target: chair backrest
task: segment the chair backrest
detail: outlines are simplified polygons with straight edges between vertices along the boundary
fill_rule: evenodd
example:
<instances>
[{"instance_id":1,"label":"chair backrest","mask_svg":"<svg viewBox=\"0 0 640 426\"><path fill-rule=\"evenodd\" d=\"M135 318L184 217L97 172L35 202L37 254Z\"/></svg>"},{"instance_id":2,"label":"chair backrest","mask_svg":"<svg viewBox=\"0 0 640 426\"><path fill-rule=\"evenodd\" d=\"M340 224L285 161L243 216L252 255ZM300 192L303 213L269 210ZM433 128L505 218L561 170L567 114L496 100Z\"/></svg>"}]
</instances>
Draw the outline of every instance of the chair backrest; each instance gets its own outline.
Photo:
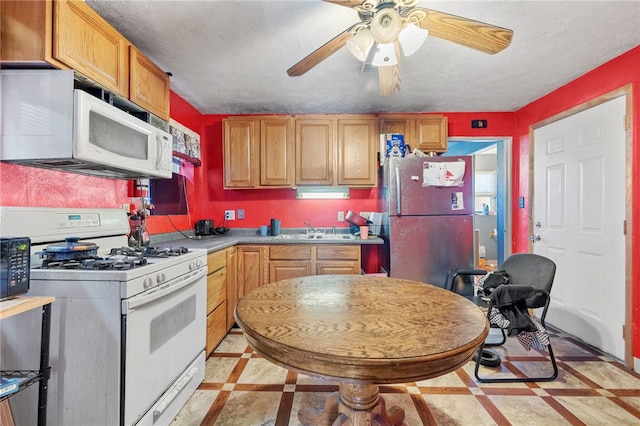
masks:
<instances>
[{"instance_id":1,"label":"chair backrest","mask_svg":"<svg viewBox=\"0 0 640 426\"><path fill-rule=\"evenodd\" d=\"M554 279L556 270L556 266L554 262L546 257L531 253L518 253L510 256L504 261L500 268L506 270L510 277L509 283L512 284L532 286L537 289L544 290L550 293ZM526 304L530 307L540 307L544 305L542 299L538 298L535 300L528 300Z\"/></svg>"}]
</instances>

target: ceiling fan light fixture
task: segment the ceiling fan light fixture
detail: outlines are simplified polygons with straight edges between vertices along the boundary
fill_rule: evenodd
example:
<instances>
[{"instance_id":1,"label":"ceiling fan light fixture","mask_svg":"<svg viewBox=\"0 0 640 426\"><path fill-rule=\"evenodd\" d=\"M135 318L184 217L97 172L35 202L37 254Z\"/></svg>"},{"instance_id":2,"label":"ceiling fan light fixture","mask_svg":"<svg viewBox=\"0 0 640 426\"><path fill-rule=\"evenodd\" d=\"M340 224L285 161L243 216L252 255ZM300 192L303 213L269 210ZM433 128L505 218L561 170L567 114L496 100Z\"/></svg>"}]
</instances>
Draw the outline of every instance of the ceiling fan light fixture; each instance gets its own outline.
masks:
<instances>
[{"instance_id":1,"label":"ceiling fan light fixture","mask_svg":"<svg viewBox=\"0 0 640 426\"><path fill-rule=\"evenodd\" d=\"M388 66L397 65L398 61L396 54L394 43L388 43L384 44L376 44L375 51L372 62L372 66Z\"/></svg>"},{"instance_id":2,"label":"ceiling fan light fixture","mask_svg":"<svg viewBox=\"0 0 640 426\"><path fill-rule=\"evenodd\" d=\"M347 40L346 45L349 51L360 61L365 62L374 43L373 38L369 29L366 28L359 31L355 34L353 38Z\"/></svg>"},{"instance_id":3,"label":"ceiling fan light fixture","mask_svg":"<svg viewBox=\"0 0 640 426\"><path fill-rule=\"evenodd\" d=\"M416 52L425 42L429 34L428 30L419 27L413 24L409 23L402 30L398 36L398 40L402 49L404 56L409 56Z\"/></svg>"}]
</instances>

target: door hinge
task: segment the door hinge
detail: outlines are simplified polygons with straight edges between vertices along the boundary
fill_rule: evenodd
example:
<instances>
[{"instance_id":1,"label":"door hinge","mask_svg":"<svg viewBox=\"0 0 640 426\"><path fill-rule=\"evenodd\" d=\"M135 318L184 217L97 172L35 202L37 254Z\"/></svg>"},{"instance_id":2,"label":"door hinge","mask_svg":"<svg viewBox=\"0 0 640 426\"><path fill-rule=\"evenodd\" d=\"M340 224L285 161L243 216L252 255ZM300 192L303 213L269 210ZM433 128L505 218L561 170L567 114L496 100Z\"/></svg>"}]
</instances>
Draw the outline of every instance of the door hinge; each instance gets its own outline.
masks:
<instances>
[{"instance_id":1,"label":"door hinge","mask_svg":"<svg viewBox=\"0 0 640 426\"><path fill-rule=\"evenodd\" d=\"M627 219L623 220L623 235L626 236L627 236L627 220L625 220Z\"/></svg>"},{"instance_id":2,"label":"door hinge","mask_svg":"<svg viewBox=\"0 0 640 426\"><path fill-rule=\"evenodd\" d=\"M622 326L622 336L623 340L626 339L626 326L624 323Z\"/></svg>"},{"instance_id":3,"label":"door hinge","mask_svg":"<svg viewBox=\"0 0 640 426\"><path fill-rule=\"evenodd\" d=\"M623 118L623 127L625 131L629 130L629 117L628 115L624 115Z\"/></svg>"}]
</instances>

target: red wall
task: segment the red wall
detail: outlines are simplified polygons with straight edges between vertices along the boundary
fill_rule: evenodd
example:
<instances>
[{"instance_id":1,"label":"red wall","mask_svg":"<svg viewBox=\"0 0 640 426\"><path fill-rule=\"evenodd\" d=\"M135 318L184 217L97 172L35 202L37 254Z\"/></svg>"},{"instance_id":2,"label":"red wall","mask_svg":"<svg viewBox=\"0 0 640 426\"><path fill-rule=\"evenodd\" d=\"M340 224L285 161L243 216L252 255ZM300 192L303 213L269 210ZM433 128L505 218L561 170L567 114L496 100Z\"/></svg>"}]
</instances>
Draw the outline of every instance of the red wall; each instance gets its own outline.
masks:
<instances>
[{"instance_id":1,"label":"red wall","mask_svg":"<svg viewBox=\"0 0 640 426\"><path fill-rule=\"evenodd\" d=\"M180 229L191 229L195 220L212 217L218 224L225 209L245 209L246 219L229 223L231 227L256 227L267 222L272 217L281 218L283 227L302 227L305 219L316 226L327 227L337 223L337 210L371 211L377 208L377 190L352 190L350 200L296 200L294 190L222 190L222 115L203 115L176 94L171 94L171 116L180 123L199 133L201 137L202 166L196 168L194 183L188 186L191 216L154 217L149 220L148 229L152 234L175 231L173 223ZM529 206L529 126L630 83L635 94L633 102L633 164L640 164L640 146L637 142L640 125L640 98L637 94L640 87L640 50L639 46L515 112L469 113L445 113L449 120L449 134L454 137L513 136L513 197L512 201L513 221L513 252L528 252L529 210L517 208L518 197L525 197L525 205ZM126 182L29 168L0 163L0 205L10 206L119 207L130 200ZM634 355L640 357L639 321L640 317L640 292L634 292L633 303ZM638 231L640 227L640 202L633 205L632 233L633 246L638 248ZM632 287L640 289L640 256L635 256L632 267ZM376 256L364 251L364 266L367 271L375 270ZM487 129L470 129L471 119L488 119ZM632 172L632 191L640 187L640 169L637 165Z\"/></svg>"},{"instance_id":2,"label":"red wall","mask_svg":"<svg viewBox=\"0 0 640 426\"><path fill-rule=\"evenodd\" d=\"M634 166L632 172L630 193L632 198L640 196L640 154L640 69L640 45L626 53L610 61L517 111L513 150L514 155L513 160L514 191L513 196L513 246L515 252L528 252L529 218L529 209L516 209L518 196L525 197L527 207L529 203L529 156L530 152L529 139L529 129L531 125L624 86L631 84L633 101L632 108L632 138L633 142L631 155ZM640 358L640 291L634 291L640 288L640 256L636 252L631 267L633 342L633 355ZM632 247L639 249L640 217L640 204L635 199L632 204L632 224L626 228L632 231Z\"/></svg>"}]
</instances>

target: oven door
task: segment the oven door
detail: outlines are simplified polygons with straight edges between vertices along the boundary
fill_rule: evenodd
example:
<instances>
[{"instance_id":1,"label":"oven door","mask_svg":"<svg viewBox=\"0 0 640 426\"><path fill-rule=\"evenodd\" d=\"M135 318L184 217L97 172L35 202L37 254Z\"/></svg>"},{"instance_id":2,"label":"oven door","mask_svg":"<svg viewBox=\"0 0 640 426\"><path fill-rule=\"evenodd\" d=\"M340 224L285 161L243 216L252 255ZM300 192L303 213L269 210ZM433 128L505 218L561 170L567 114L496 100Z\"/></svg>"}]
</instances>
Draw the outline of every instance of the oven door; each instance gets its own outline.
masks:
<instances>
[{"instance_id":1,"label":"oven door","mask_svg":"<svg viewBox=\"0 0 640 426\"><path fill-rule=\"evenodd\" d=\"M135 424L179 377L183 380L185 371L204 350L206 337L206 268L201 268L142 294L123 300L122 334L123 332L122 360L121 423L125 425Z\"/></svg>"}]
</instances>

